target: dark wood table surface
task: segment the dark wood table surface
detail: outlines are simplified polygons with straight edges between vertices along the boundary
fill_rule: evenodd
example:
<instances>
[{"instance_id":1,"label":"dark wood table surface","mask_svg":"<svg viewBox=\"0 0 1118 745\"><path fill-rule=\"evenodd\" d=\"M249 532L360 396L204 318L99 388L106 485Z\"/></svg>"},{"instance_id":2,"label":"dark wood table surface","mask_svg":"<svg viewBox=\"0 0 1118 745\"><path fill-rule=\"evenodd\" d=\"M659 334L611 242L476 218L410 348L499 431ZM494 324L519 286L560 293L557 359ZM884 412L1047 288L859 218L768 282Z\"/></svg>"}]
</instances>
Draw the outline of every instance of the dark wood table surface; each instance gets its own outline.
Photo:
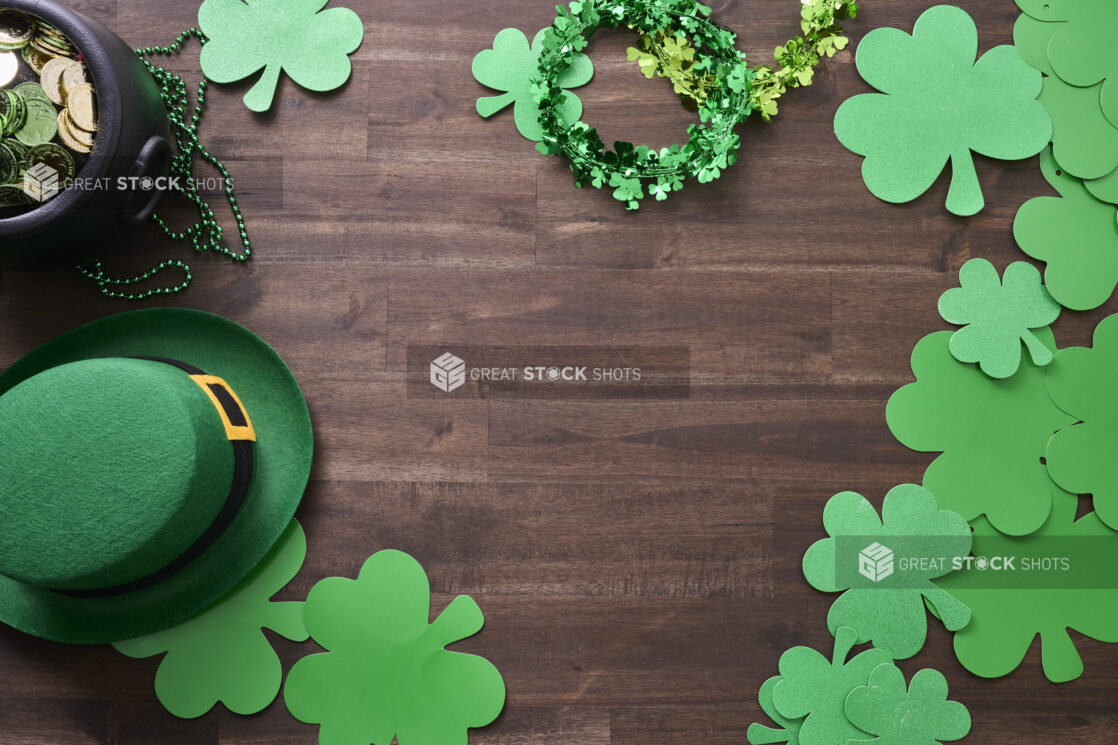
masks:
<instances>
[{"instance_id":1,"label":"dark wood table surface","mask_svg":"<svg viewBox=\"0 0 1118 745\"><path fill-rule=\"evenodd\" d=\"M386 547L409 551L428 569L438 611L458 593L472 594L487 616L485 631L455 647L493 660L508 685L507 709L494 725L470 734L475 745L643 745L648 742L744 745L748 723L763 720L755 694L788 646L809 644L830 653L825 617L833 597L813 592L799 572L802 553L823 534L820 511L832 493L855 489L877 503L893 484L919 481L930 458L899 446L884 424L886 398L910 379L909 354L919 337L943 327L935 303L970 257L988 257L1001 268L1022 256L1011 239L1012 218L1023 200L1049 191L1034 160L1012 163L976 159L989 206L975 219L954 218L945 211L946 177L913 205L889 206L870 196L859 178L860 161L832 136L832 116L842 100L865 89L848 50L823 66L812 88L788 93L776 123L747 122L741 161L720 180L626 214L607 193L574 189L564 162L540 156L514 129L510 112L486 122L476 115L470 61L506 25L534 33L554 17L551 1L350 0L366 24L351 83L335 94L309 94L286 80L273 113L255 116L239 102L250 83L211 88L201 138L232 170L257 255L247 266L189 252L147 229L108 262L121 275L173 256L192 263L195 286L167 303L222 313L263 335L286 359L305 390L317 431L316 467L299 516L310 539L306 565L281 597L301 599L318 578L355 574L366 557ZM315 743L318 728L297 723L279 703L251 718L216 710L195 721L179 721L160 708L152 689L157 660L128 660L107 646L73 647L36 640L7 629L0 631L0 744ZM692 390L688 401L500 400L408 397L404 382L408 344L467 345L690 345ZM950 635L933 623L925 650L902 668L938 667L975 716L969 743L1113 743L1118 648L1079 638L1087 673L1060 687L1044 680L1037 643L1014 675L993 682L972 677L953 657ZM623 55L630 35L602 32L589 47L598 75L579 95L603 137L663 145L677 140L691 119L665 81L645 82ZM136 305L107 300L74 272L0 275L0 368L62 331ZM114 28L131 46L167 43L193 23L196 4L149 0L71 0L72 6ZM799 30L797 0L715 1L715 18L735 29L754 64ZM1012 0L960 2L978 21L982 50L1010 41L1017 10ZM913 0L866 0L850 35L887 25L909 30L926 5ZM1104 310L1064 316L1055 327L1061 345L1085 344ZM195 45L174 66L190 79L200 79ZM276 640L286 667L313 647Z\"/></svg>"}]
</instances>

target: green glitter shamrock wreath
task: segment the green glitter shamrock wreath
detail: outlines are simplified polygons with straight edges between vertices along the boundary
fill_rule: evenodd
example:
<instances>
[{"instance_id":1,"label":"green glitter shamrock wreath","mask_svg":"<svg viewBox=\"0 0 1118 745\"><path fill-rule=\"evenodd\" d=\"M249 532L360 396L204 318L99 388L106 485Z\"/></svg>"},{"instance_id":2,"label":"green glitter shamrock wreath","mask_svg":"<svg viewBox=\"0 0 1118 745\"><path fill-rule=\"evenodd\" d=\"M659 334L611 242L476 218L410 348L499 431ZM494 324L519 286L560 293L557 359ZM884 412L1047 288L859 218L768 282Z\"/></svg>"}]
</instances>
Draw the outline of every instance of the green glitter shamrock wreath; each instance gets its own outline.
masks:
<instances>
[{"instance_id":1,"label":"green glitter shamrock wreath","mask_svg":"<svg viewBox=\"0 0 1118 745\"><path fill-rule=\"evenodd\" d=\"M732 130L754 110L751 99L753 72L747 68L744 54L735 48L736 34L707 20L710 9L691 0L662 0L656 3L639 0L593 0L571 3L570 10L561 6L549 33L544 36L531 88L544 138L536 147L543 154L567 156L577 186L613 187L613 197L625 203L628 210L637 209L646 192L660 201L682 186L685 178L696 177L701 184L711 182L736 161L741 138ZM574 55L587 46L587 38L603 27L629 27L647 35L677 25L686 30L694 47L696 61L692 69L707 71L715 79L699 109L700 123L689 126L689 142L658 150L625 142L616 142L613 151L608 151L595 129L582 122L568 123L559 110L566 95L559 79L574 61Z\"/></svg>"},{"instance_id":2,"label":"green glitter shamrock wreath","mask_svg":"<svg viewBox=\"0 0 1118 745\"><path fill-rule=\"evenodd\" d=\"M508 91L505 97L479 100L478 112L488 117L508 103L511 95L517 101L517 127L527 138L537 140L540 153L567 157L577 187L612 188L614 197L635 211L647 195L663 202L690 177L707 184L736 162L741 139L733 130L755 110L768 122L777 112L777 101L788 88L810 85L815 64L844 48L848 42L836 21L854 17L858 6L850 0L805 0L800 18L803 35L776 49L774 57L779 67L748 68L744 54L735 48L736 34L708 20L712 9L693 0L580 0L556 7L559 13L550 28L542 30L529 49L522 33L508 28L496 37L493 49L481 52L474 63L475 76L482 84ZM656 75L670 79L686 105L698 108L700 122L689 126L687 143L657 150L620 141L609 151L594 128L577 119L582 105L567 89L587 83L592 68L583 52L590 36L602 28L628 28L639 33L641 49L629 49L629 59L638 61L646 77ZM528 80L517 80L517 72L533 57L536 65ZM538 121L527 121L528 105L538 109Z\"/></svg>"}]
</instances>

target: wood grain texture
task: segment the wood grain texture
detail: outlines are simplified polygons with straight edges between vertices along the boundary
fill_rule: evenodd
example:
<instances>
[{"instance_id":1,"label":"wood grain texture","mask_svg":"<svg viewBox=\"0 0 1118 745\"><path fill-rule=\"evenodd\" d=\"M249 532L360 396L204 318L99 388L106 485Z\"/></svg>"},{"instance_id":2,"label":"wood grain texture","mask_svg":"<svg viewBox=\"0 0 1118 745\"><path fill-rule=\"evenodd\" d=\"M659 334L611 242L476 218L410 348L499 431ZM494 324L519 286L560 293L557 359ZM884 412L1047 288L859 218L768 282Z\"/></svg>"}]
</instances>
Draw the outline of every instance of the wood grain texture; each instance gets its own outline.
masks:
<instances>
[{"instance_id":1,"label":"wood grain texture","mask_svg":"<svg viewBox=\"0 0 1118 745\"><path fill-rule=\"evenodd\" d=\"M777 123L747 122L741 161L722 178L627 215L606 193L574 189L564 163L541 157L516 132L508 113L483 122L472 109L483 89L469 75L470 60L506 25L533 32L552 19L551 0L464 3L447 0L348 0L367 25L350 84L336 94L311 94L283 82L275 112L255 116L239 103L250 83L211 88L202 138L231 168L257 253L247 267L185 252L146 227L110 264L122 274L171 255L191 261L196 285L168 303L221 313L258 331L289 361L312 406L318 446L312 482L299 515L310 539L306 566L280 597L301 598L322 576L354 575L369 554L390 547L413 553L430 573L436 611L461 592L475 596L487 616L486 630L456 648L485 655L503 671L510 697L497 723L470 735L474 745L637 745L649 742L742 745L748 724L761 718L755 694L787 647L802 643L829 648L825 617L831 601L803 582L799 558L822 533L821 508L836 491L856 489L877 502L896 483L918 481L929 458L897 445L883 422L887 396L910 379L908 355L921 335L943 327L934 304L968 258L986 256L1000 267L1020 258L1009 229L1018 205L1047 191L1035 163L977 162L989 207L970 221L950 216L943 207L947 178L912 205L888 206L871 197L859 179L860 161L833 138L831 120L841 100L866 90L847 51L823 66L812 89L788 94ZM279 704L252 718L217 710L195 721L175 721L153 698L154 660L128 660L107 647L71 648L0 631L0 745L310 745L317 730L294 721ZM690 345L691 398L678 401L470 400L407 397L407 345L443 343L471 345ZM1019 671L1003 681L979 681L954 661L949 634L933 624L925 652L902 667L937 666L975 716L970 743L1109 743L1117 726L1118 649L1082 639L1085 677L1057 688L1044 680L1035 644ZM603 136L663 145L678 140L690 119L663 81L645 82L622 56L629 37L614 31L593 39L597 79L578 93ZM64 270L51 275L0 275L0 368L62 331L128 306L99 298L91 284ZM194 22L195 4L148 0L71 0L71 5L112 27L132 45L165 43ZM797 0L717 0L714 15L735 30L754 63L798 30ZM883 24L910 29L925 4L914 0L866 0L851 36ZM964 0L980 27L982 50L1011 41L1013 1ZM1060 319L1056 332L1064 344L1083 344L1110 307ZM275 640L286 668L314 646ZM195 81L200 75L194 46L173 67ZM168 203L163 212L182 223L190 211Z\"/></svg>"}]
</instances>

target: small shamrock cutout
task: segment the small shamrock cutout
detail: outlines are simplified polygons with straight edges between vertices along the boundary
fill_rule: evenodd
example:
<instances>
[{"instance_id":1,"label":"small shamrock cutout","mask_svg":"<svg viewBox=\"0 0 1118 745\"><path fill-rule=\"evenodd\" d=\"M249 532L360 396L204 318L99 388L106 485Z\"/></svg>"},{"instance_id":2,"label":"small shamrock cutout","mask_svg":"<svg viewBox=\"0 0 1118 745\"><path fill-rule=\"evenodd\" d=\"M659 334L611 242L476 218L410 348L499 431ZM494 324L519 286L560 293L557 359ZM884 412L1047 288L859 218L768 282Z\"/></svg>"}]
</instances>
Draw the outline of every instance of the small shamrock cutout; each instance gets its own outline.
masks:
<instances>
[{"instance_id":1,"label":"small shamrock cutout","mask_svg":"<svg viewBox=\"0 0 1118 745\"><path fill-rule=\"evenodd\" d=\"M767 680L761 687L758 694L758 700L762 710L780 729L776 729L757 723L751 724L747 731L747 739L750 745L774 745L778 743L786 743L790 745L799 745L799 732L803 719L789 719L781 715L773 703L772 695L774 687L782 680L778 675Z\"/></svg>"},{"instance_id":2,"label":"small shamrock cutout","mask_svg":"<svg viewBox=\"0 0 1118 745\"><path fill-rule=\"evenodd\" d=\"M1001 379L1013 376L1020 366L1022 341L1029 352L1033 363L1041 368L1052 361L1053 353L1031 330L1047 327L1058 318L1061 308L1044 287L1038 270L1026 262L1015 262L1006 269L1003 279L999 279L996 268L986 259L972 259L961 268L959 276L961 286L947 291L939 300L939 313L947 322L966 327L953 334L949 346L952 355L962 363L978 363L983 372L992 377Z\"/></svg>"},{"instance_id":3,"label":"small shamrock cutout","mask_svg":"<svg viewBox=\"0 0 1118 745\"><path fill-rule=\"evenodd\" d=\"M852 723L876 737L866 741L852 741L849 745L935 745L941 742L958 740L966 736L971 727L971 717L966 707L959 702L947 700L948 686L944 676L934 669L923 669L917 672L907 686L902 672L892 664L877 666L870 676L868 685L856 688L846 698L845 711Z\"/></svg>"},{"instance_id":4,"label":"small shamrock cutout","mask_svg":"<svg viewBox=\"0 0 1118 745\"><path fill-rule=\"evenodd\" d=\"M537 71L537 62L545 35L553 33L550 27L538 32L530 45L525 35L516 28L507 28L497 33L492 47L477 54L472 63L473 75L478 82L490 88L505 91L504 95L478 98L476 106L478 113L486 119L514 103L514 118L518 131L527 139L539 142L544 136L539 120L539 107L532 96L531 81ZM593 75L593 64L588 55L575 51L571 65L559 76L559 84L564 89L580 87L588 83ZM582 113L582 102L574 93L566 92L558 110L569 124L578 121Z\"/></svg>"},{"instance_id":5,"label":"small shamrock cutout","mask_svg":"<svg viewBox=\"0 0 1118 745\"><path fill-rule=\"evenodd\" d=\"M844 102L835 116L835 133L844 146L865 158L861 173L872 194L887 202L906 203L927 192L950 160L953 175L946 205L950 212L964 216L976 214L985 205L971 151L1006 160L1027 158L1040 152L1051 140L1052 126L1048 115L1036 99L1041 90L1042 78L1011 46L997 46L975 62L978 45L977 29L968 13L954 6L935 6L919 17L911 36L897 29L883 28L870 32L857 48L856 63L861 76L881 93L859 95Z\"/></svg>"},{"instance_id":6,"label":"small shamrock cutout","mask_svg":"<svg viewBox=\"0 0 1118 745\"><path fill-rule=\"evenodd\" d=\"M198 11L199 28L208 40L202 48L200 59L201 68L207 78L218 83L231 83L245 78L263 69L261 79L244 95L244 102L249 109L261 113L271 107L281 71L285 71L297 84L314 91L325 91L340 87L351 75L351 64L348 56L360 46L363 36L363 25L356 13L346 8L323 9L329 0L205 0Z\"/></svg>"},{"instance_id":7,"label":"small shamrock cutout","mask_svg":"<svg viewBox=\"0 0 1118 745\"><path fill-rule=\"evenodd\" d=\"M156 694L166 709L179 718L199 718L219 702L235 713L247 715L261 711L272 703L279 691L282 678L281 662L261 629L267 628L293 641L305 641L308 636L303 617L303 602L268 602L270 598L295 576L304 561L307 540L301 527L294 519L275 546L254 570L229 594L194 618L173 628L128 641L113 643L116 649L129 657L142 658L167 653L160 663L155 678Z\"/></svg>"},{"instance_id":8,"label":"small shamrock cutout","mask_svg":"<svg viewBox=\"0 0 1118 745\"><path fill-rule=\"evenodd\" d=\"M844 713L845 700L850 691L866 682L874 669L879 665L892 663L889 655L881 649L871 649L863 652L847 662L847 658L859 635L853 629L843 628L836 633L833 659L829 660L813 649L806 647L795 647L785 652L779 661L780 681L773 687L772 698L777 712L787 719L804 719L798 733L799 745L846 745L847 740L864 737L864 732L849 722Z\"/></svg>"},{"instance_id":9,"label":"small shamrock cutout","mask_svg":"<svg viewBox=\"0 0 1118 745\"><path fill-rule=\"evenodd\" d=\"M931 580L951 571L950 558L969 555L971 547L971 534L967 522L956 513L939 510L933 495L919 485L905 484L893 488L885 498L881 518L867 500L852 491L838 494L829 501L824 511L824 524L829 537L813 544L803 558L803 570L806 578L813 587L824 592L844 592L833 605L828 615L828 627L834 633L845 626L857 632L857 643L870 642L896 659L912 658L923 647L928 629L924 599L934 604L945 627L953 631L964 627L970 620L970 609L932 584ZM945 564L897 572L872 584L864 583L852 587L863 548L879 541L900 554L946 557ZM850 574L841 578L835 570L839 566L850 567Z\"/></svg>"},{"instance_id":10,"label":"small shamrock cutout","mask_svg":"<svg viewBox=\"0 0 1118 745\"><path fill-rule=\"evenodd\" d=\"M1014 570L992 571L976 563L937 581L938 585L972 608L972 622L954 636L954 650L961 664L973 674L987 678L1002 677L1016 670L1039 635L1042 667L1046 678L1059 684L1082 676L1084 665L1069 630L1108 643L1118 642L1118 594L1109 588L1103 574L1118 563L1118 539L1093 512L1076 521L1078 496L1065 492L1049 481L1052 503L1051 517L1037 533L1022 537L1010 537L998 531L983 517L973 522L975 557L1017 557ZM1031 558L1043 562L1048 557L1051 571L1024 571L1023 562ZM1051 563L1051 556L1061 560L1060 564Z\"/></svg>"},{"instance_id":11,"label":"small shamrock cutout","mask_svg":"<svg viewBox=\"0 0 1118 745\"><path fill-rule=\"evenodd\" d=\"M1060 195L1039 197L1028 201L1020 208L1014 222L1014 236L1020 248L1028 255L1047 264L1044 277L1047 290L1062 306L1075 310L1088 310L1098 307L1108 300L1118 285L1118 208L1098 200L1091 195L1080 180L1061 170L1049 149L1041 156L1041 169L1046 179Z\"/></svg>"},{"instance_id":12,"label":"small shamrock cutout","mask_svg":"<svg viewBox=\"0 0 1118 745\"><path fill-rule=\"evenodd\" d=\"M504 706L505 688L500 674L492 664L480 657L448 651L443 648L477 633L483 625L482 612L469 596L457 596L430 625L430 588L422 567L411 556L395 551L381 551L366 561L356 580L328 578L313 586L306 603L306 623L312 637L328 652L307 656L293 665L283 691L289 712L302 722L320 724L319 745L391 745L395 737L400 745L441 745L452 742L465 743L468 728L485 726L494 720Z\"/></svg>"},{"instance_id":13,"label":"small shamrock cutout","mask_svg":"<svg viewBox=\"0 0 1118 745\"><path fill-rule=\"evenodd\" d=\"M1118 398L1115 394L1118 387L1118 315L1112 315L1099 324L1094 335L1094 346L1090 348L1075 347L1061 350L1047 377L1048 390L1054 402L1062 409L1077 419L1079 423L1062 429L1049 441L1046 457L1049 474L1060 487L1075 494L1092 494L1096 514L1108 526L1118 529L1118 463L1114 456L1118 449Z\"/></svg>"},{"instance_id":14,"label":"small shamrock cutout","mask_svg":"<svg viewBox=\"0 0 1118 745\"><path fill-rule=\"evenodd\" d=\"M900 389L890 398L886 414L888 426L901 443L920 452L943 452L925 472L923 486L934 494L940 508L958 513L969 522L985 514L997 529L1011 535L1028 535L1043 526L1051 509L1051 495L1042 459L1053 432L1076 421L1053 403L1045 386L1044 368L1039 368L1026 358L1015 375L1005 380L992 379L976 367L958 362L949 352L950 331L927 335L913 350L911 365L917 381ZM1041 329L1035 333L1049 349L1056 349L1051 330Z\"/></svg>"}]
</instances>

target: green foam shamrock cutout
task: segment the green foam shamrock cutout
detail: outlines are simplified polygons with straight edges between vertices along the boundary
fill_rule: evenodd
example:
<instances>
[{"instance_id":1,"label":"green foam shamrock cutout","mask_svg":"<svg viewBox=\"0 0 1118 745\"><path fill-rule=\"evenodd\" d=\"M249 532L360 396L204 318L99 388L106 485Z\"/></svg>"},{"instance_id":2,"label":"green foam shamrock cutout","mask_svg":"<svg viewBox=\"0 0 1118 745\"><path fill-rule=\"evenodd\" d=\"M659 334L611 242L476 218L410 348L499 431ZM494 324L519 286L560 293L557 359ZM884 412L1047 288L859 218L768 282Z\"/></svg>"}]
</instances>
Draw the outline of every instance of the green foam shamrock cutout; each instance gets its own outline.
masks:
<instances>
[{"instance_id":1,"label":"green foam shamrock cutout","mask_svg":"<svg viewBox=\"0 0 1118 745\"><path fill-rule=\"evenodd\" d=\"M994 378L1008 378L1017 372L1021 362L1022 342L1029 352L1034 364L1043 367L1051 362L1054 353L1041 342L1032 330L1047 327L1059 317L1061 307L1044 288L1039 270L1026 262L1015 262L1006 269L1003 281L990 261L979 258L968 261L959 271L960 287L949 290L939 299L938 307L941 317L949 323L966 326L951 336L949 347L954 358L965 363L978 363L982 371Z\"/></svg>"},{"instance_id":2,"label":"green foam shamrock cutout","mask_svg":"<svg viewBox=\"0 0 1118 745\"><path fill-rule=\"evenodd\" d=\"M763 711L780 729L773 728L757 723L752 723L747 730L747 739L750 745L773 745L777 743L786 743L790 745L799 745L799 732L804 719L789 719L781 715L774 705L772 697L773 690L781 680L780 676L775 676L767 680L761 687L758 694L758 701Z\"/></svg>"},{"instance_id":3,"label":"green foam shamrock cutout","mask_svg":"<svg viewBox=\"0 0 1118 745\"><path fill-rule=\"evenodd\" d=\"M1098 307L1109 299L1118 283L1118 208L1095 199L1086 189L1082 181L1061 170L1048 149L1041 157L1041 171L1060 197L1047 196L1031 199L1019 209L1013 228L1015 238L1020 248L1028 255L1047 264L1044 279L1047 290L1062 306L1075 310L1088 310Z\"/></svg>"},{"instance_id":4,"label":"green foam shamrock cutout","mask_svg":"<svg viewBox=\"0 0 1118 745\"><path fill-rule=\"evenodd\" d=\"M497 33L492 47L477 54L472 63L472 72L478 82L490 88L505 91L504 95L478 98L476 105L478 113L483 117L488 118L514 103L514 118L518 131L527 139L538 142L543 139L543 131L539 121L539 107L532 98L531 79L537 72L537 63L544 36L554 32L549 26L538 32L530 46L526 36L516 28L507 28ZM588 83L593 75L593 64L588 55L574 51L572 64L560 75L559 84L564 89L580 87ZM582 114L582 102L576 95L567 91L558 110L566 121L572 123L578 121Z\"/></svg>"},{"instance_id":5,"label":"green foam shamrock cutout","mask_svg":"<svg viewBox=\"0 0 1118 745\"><path fill-rule=\"evenodd\" d=\"M830 661L816 650L806 647L795 647L785 652L779 661L780 681L773 687L772 696L774 707L784 718L803 719L798 735L800 745L846 745L847 740L863 737L865 733L849 722L844 713L845 700L850 691L866 682L874 669L879 665L892 663L888 653L879 649L868 649L847 662L847 658L859 634L850 628L842 628L836 633L833 657Z\"/></svg>"},{"instance_id":6,"label":"green foam shamrock cutout","mask_svg":"<svg viewBox=\"0 0 1118 745\"><path fill-rule=\"evenodd\" d=\"M1069 85L1056 76L1044 77L1043 89L1038 99L1051 116L1053 127L1051 140L1055 158L1060 165L1071 174L1084 179L1099 179L1118 169L1118 130L1105 118L1100 101L1101 86L1079 88Z\"/></svg>"},{"instance_id":7,"label":"green foam shamrock cutout","mask_svg":"<svg viewBox=\"0 0 1118 745\"><path fill-rule=\"evenodd\" d=\"M835 601L828 615L828 627L834 633L845 626L857 632L857 643L870 642L896 659L906 659L916 654L924 645L927 629L925 598L934 603L945 626L953 631L964 627L970 620L970 609L932 584L931 580L951 571L950 567L928 566L895 573L868 586L851 587L851 583L839 581L835 570L841 563L853 567L859 566L859 553L868 544L880 542L902 553L907 546L910 553L926 555L934 548L937 556L967 556L971 548L971 533L967 522L956 513L939 510L932 494L920 486L905 483L892 489L885 498L881 518L867 500L854 492L843 492L831 498L824 511L824 524L830 538L819 540L809 548L803 559L804 576L813 587L824 592L845 592Z\"/></svg>"},{"instance_id":8,"label":"green foam shamrock cutout","mask_svg":"<svg viewBox=\"0 0 1118 745\"><path fill-rule=\"evenodd\" d=\"M878 666L871 674L868 685L856 688L850 692L845 705L846 714L853 724L878 737L867 741L853 741L848 745L859 745L863 742L875 745L935 745L940 742L958 740L966 736L971 727L971 717L966 707L959 702L947 700L948 686L945 677L934 669L923 669L917 672L907 686L902 672L892 664Z\"/></svg>"},{"instance_id":9,"label":"green foam shamrock cutout","mask_svg":"<svg viewBox=\"0 0 1118 745\"><path fill-rule=\"evenodd\" d=\"M1111 315L1096 327L1093 348L1075 347L1061 350L1048 372L1047 383L1049 393L1056 404L1081 423L1061 429L1049 442L1046 457L1049 474L1060 487L1075 494L1092 494L1096 514L1108 526L1118 529L1118 441L1118 340L1118 315Z\"/></svg>"},{"instance_id":10,"label":"green foam shamrock cutout","mask_svg":"<svg viewBox=\"0 0 1118 745\"><path fill-rule=\"evenodd\" d=\"M285 71L297 84L314 91L328 91L342 86L350 77L351 65L348 55L357 50L363 39L363 25L356 13L346 8L323 9L329 0L204 0L198 14L199 28L207 38L200 55L201 68L207 78L218 83L229 83L244 79L263 69L262 77L244 96L244 102L249 109L261 113L271 107L281 71Z\"/></svg>"},{"instance_id":11,"label":"green foam shamrock cutout","mask_svg":"<svg viewBox=\"0 0 1118 745\"><path fill-rule=\"evenodd\" d=\"M506 691L499 671L482 657L447 651L444 647L479 632L484 618L476 603L467 596L459 596L429 625L430 589L424 570L411 556L395 551L381 551L367 560L356 579L330 578L317 582L306 600L306 623L313 639L328 651L296 661L284 686L284 698L289 711L300 721L320 724L320 745L391 745L395 736L400 745L440 745L467 742L467 728L487 726L502 710Z\"/></svg>"},{"instance_id":12,"label":"green foam shamrock cutout","mask_svg":"<svg viewBox=\"0 0 1118 745\"><path fill-rule=\"evenodd\" d=\"M1055 75L1048 58L1047 47L1056 29L1056 24L1048 23L1036 19L1028 15L1022 14L1015 23L1013 32L1014 46L1025 61L1045 75Z\"/></svg>"},{"instance_id":13,"label":"green foam shamrock cutout","mask_svg":"<svg viewBox=\"0 0 1118 745\"><path fill-rule=\"evenodd\" d=\"M1023 159L1039 153L1051 139L1053 125L1038 100L1043 78L1010 46L995 47L975 62L978 45L977 28L968 14L959 8L943 5L931 8L919 18L911 36L897 29L881 28L868 33L857 49L856 62L861 76L880 93L858 95L844 102L835 116L835 132L842 145L865 158L862 170L864 181L873 194L884 201L898 203L911 201L928 191L950 160L953 175L946 208L962 217L976 214L985 205L971 151L1002 159Z\"/></svg>"},{"instance_id":14,"label":"green foam shamrock cutout","mask_svg":"<svg viewBox=\"0 0 1118 745\"><path fill-rule=\"evenodd\" d=\"M1103 524L1093 512L1075 521L1078 498L1049 482L1053 505L1049 520L1037 533L1023 537L1005 536L981 518L974 522L974 557L1015 557L1014 571L993 571L977 562L936 582L972 609L972 622L954 636L954 650L961 664L979 677L994 678L1009 674L1019 667L1035 638L1040 635L1042 667L1047 679L1058 683L1076 679L1083 673L1083 663L1069 634L1069 629L1103 642L1118 642L1118 595L1108 583L1114 566L1118 563L1118 536ZM1057 570L1043 571L1045 560L1051 562L1054 557L1068 561ZM1042 562L1039 571L1022 571L1025 560Z\"/></svg>"},{"instance_id":15,"label":"green foam shamrock cutout","mask_svg":"<svg viewBox=\"0 0 1118 745\"><path fill-rule=\"evenodd\" d=\"M975 366L958 362L949 351L950 330L925 336L913 351L911 365L917 381L897 391L889 401L886 414L888 426L901 443L917 451L943 453L928 467L922 484L935 495L940 508L956 512L970 522L984 513L998 530L1013 535L1025 535L1040 529L1052 510L1048 474L1041 461L1052 433L1075 420L1052 403L1045 386L1044 371L1026 358L1015 375L1005 380L991 379ZM1049 329L1037 330L1036 335L1049 349L1055 350L1055 342Z\"/></svg>"},{"instance_id":16,"label":"green foam shamrock cutout","mask_svg":"<svg viewBox=\"0 0 1118 745\"><path fill-rule=\"evenodd\" d=\"M155 679L156 696L168 711L182 719L203 716L219 701L236 714L252 714L262 710L272 703L280 689L282 674L280 660L261 629L267 628L293 641L306 641L308 634L304 623L302 602L269 602L270 598L293 578L302 565L306 550L305 535L299 523L293 520L267 556L237 587L215 604L192 619L173 628L131 640L113 643L117 650L130 657L144 658L167 652L159 665Z\"/></svg>"},{"instance_id":17,"label":"green foam shamrock cutout","mask_svg":"<svg viewBox=\"0 0 1118 745\"><path fill-rule=\"evenodd\" d=\"M1028 63L1047 75L1039 101L1047 109L1053 120L1053 144L1056 160L1071 174L1091 182L1107 178L1104 183L1089 187L1094 191L1105 191L1115 194L1114 199L1118 200L1118 128L1118 84L1098 82L1081 87L1073 84L1058 75L1049 53L1055 39L1067 30L1070 5L1060 0L1053 2L1037 2L1033 0L1019 0L1018 4L1025 12L1014 25L1014 43L1019 52Z\"/></svg>"},{"instance_id":18,"label":"green foam shamrock cutout","mask_svg":"<svg viewBox=\"0 0 1118 745\"><path fill-rule=\"evenodd\" d=\"M1108 109L1107 103L1114 103L1118 87L1118 55L1115 51L1114 39L1118 29L1118 5L1110 0L1078 0L1071 2L1064 0L1048 1L1045 16L1053 21L1059 21L1048 44L1047 53L1055 74L1066 83L1081 88L1102 84L1100 97L1110 121L1116 122L1118 110Z\"/></svg>"}]
</instances>

